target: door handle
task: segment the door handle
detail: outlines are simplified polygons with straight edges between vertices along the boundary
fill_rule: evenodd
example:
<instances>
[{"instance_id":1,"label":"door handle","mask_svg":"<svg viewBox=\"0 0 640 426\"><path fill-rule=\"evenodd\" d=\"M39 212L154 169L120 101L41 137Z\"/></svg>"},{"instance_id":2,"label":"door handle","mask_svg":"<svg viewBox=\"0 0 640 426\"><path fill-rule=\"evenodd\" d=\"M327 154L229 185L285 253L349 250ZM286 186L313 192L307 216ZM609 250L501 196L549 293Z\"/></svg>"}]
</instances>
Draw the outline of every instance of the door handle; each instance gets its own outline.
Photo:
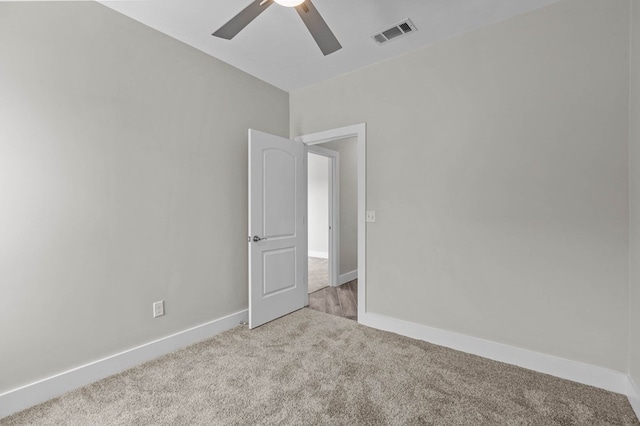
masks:
<instances>
[{"instance_id":1,"label":"door handle","mask_svg":"<svg viewBox=\"0 0 640 426\"><path fill-rule=\"evenodd\" d=\"M261 238L257 235L253 237L253 241L256 242L258 242L262 240L267 240L267 238Z\"/></svg>"}]
</instances>

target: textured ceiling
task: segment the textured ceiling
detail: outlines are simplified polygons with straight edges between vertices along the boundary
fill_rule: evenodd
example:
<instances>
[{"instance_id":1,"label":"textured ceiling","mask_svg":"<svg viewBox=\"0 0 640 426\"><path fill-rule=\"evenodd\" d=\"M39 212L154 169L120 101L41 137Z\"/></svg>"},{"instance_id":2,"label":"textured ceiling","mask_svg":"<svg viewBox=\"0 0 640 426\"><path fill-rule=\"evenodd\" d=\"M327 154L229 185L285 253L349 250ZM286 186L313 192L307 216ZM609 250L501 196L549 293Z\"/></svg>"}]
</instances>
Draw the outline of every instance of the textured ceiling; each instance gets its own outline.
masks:
<instances>
[{"instance_id":1,"label":"textured ceiling","mask_svg":"<svg viewBox=\"0 0 640 426\"><path fill-rule=\"evenodd\" d=\"M134 1L120 0L99 2L109 7L282 89L289 91L310 85L442 40L447 39L549 4L558 0L312 0L344 48L328 56L323 56L295 10L273 4L232 40L223 40L210 35L252 1L250 0L160 0ZM379 46L369 36L396 23L409 17L419 31Z\"/></svg>"}]
</instances>

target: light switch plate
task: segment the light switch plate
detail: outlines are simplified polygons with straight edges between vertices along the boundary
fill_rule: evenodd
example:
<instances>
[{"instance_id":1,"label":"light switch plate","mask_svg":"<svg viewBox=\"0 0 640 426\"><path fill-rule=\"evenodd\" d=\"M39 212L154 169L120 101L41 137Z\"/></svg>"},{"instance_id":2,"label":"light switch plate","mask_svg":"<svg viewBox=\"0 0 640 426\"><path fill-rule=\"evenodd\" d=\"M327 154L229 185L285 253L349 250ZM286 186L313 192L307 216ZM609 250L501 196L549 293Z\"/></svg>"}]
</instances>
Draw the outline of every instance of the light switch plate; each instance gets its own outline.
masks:
<instances>
[{"instance_id":1,"label":"light switch plate","mask_svg":"<svg viewBox=\"0 0 640 426\"><path fill-rule=\"evenodd\" d=\"M371 223L376 222L376 212L374 211L366 211L366 222L367 222Z\"/></svg>"}]
</instances>

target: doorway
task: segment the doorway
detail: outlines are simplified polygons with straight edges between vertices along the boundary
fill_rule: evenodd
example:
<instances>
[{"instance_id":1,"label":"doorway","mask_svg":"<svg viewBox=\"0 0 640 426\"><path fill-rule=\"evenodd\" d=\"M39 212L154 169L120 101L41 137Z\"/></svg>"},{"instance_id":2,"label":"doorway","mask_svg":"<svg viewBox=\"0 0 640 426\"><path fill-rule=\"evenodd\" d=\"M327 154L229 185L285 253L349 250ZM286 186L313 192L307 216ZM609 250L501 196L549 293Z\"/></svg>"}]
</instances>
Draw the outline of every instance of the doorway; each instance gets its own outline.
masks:
<instances>
[{"instance_id":1,"label":"doorway","mask_svg":"<svg viewBox=\"0 0 640 426\"><path fill-rule=\"evenodd\" d=\"M329 272L330 256L330 239L333 235L334 230L331 216L332 182L332 163L329 157L315 153L309 150L307 154L307 203L308 254L308 294L313 293L331 285Z\"/></svg>"},{"instance_id":2,"label":"doorway","mask_svg":"<svg viewBox=\"0 0 640 426\"><path fill-rule=\"evenodd\" d=\"M340 231L339 223L339 199L340 181L339 172L340 164L338 151L328 149L318 146L308 146L307 151L307 203L308 267L308 294L313 293L329 286L336 286L338 281L337 272L338 272Z\"/></svg>"},{"instance_id":3,"label":"doorway","mask_svg":"<svg viewBox=\"0 0 640 426\"><path fill-rule=\"evenodd\" d=\"M357 242L355 232L357 218L356 209L356 175L351 171L356 169L355 140L349 142L345 140L307 147L308 251L308 279L309 307L315 310L351 319L357 320L357 273L354 260L357 259ZM341 200L342 194L350 194L350 199ZM345 161L340 161L340 151L344 154ZM344 268L349 268L349 275L342 272ZM349 241L342 237L342 229L345 235ZM341 180L341 174L347 178Z\"/></svg>"},{"instance_id":4,"label":"doorway","mask_svg":"<svg viewBox=\"0 0 640 426\"><path fill-rule=\"evenodd\" d=\"M306 217L307 213L306 154L309 146L355 137L357 146L357 265L355 286L357 298L357 321L365 321L366 309L366 237L365 232L366 168L366 124L355 125L301 136L293 141L277 136L250 129L248 141L249 159L248 169L249 221L248 233L249 261L248 265L249 285L249 328L254 328L310 304L307 290L307 261L308 255Z\"/></svg>"},{"instance_id":5,"label":"doorway","mask_svg":"<svg viewBox=\"0 0 640 426\"><path fill-rule=\"evenodd\" d=\"M309 294L309 307L327 313L357 320L358 316L358 274L359 222L358 211L359 143L358 136L343 136L307 146L308 156L308 227L309 267L308 274ZM314 282L320 274L324 278L328 271L328 285L318 290Z\"/></svg>"}]
</instances>

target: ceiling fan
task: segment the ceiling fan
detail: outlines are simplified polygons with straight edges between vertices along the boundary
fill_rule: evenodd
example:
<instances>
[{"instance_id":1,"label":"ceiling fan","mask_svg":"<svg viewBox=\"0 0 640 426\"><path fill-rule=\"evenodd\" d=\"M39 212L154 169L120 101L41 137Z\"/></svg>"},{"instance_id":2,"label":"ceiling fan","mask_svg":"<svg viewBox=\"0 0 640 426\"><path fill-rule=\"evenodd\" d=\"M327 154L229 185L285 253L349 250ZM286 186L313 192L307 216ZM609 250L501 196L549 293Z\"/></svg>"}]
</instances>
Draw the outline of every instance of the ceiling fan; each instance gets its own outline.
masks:
<instances>
[{"instance_id":1,"label":"ceiling fan","mask_svg":"<svg viewBox=\"0 0 640 426\"><path fill-rule=\"evenodd\" d=\"M339 42L311 1L312 0L254 0L253 2L220 28L211 35L229 40L235 36L265 10L275 2L282 6L289 7L294 7L298 13L322 52L326 56L342 48Z\"/></svg>"}]
</instances>

